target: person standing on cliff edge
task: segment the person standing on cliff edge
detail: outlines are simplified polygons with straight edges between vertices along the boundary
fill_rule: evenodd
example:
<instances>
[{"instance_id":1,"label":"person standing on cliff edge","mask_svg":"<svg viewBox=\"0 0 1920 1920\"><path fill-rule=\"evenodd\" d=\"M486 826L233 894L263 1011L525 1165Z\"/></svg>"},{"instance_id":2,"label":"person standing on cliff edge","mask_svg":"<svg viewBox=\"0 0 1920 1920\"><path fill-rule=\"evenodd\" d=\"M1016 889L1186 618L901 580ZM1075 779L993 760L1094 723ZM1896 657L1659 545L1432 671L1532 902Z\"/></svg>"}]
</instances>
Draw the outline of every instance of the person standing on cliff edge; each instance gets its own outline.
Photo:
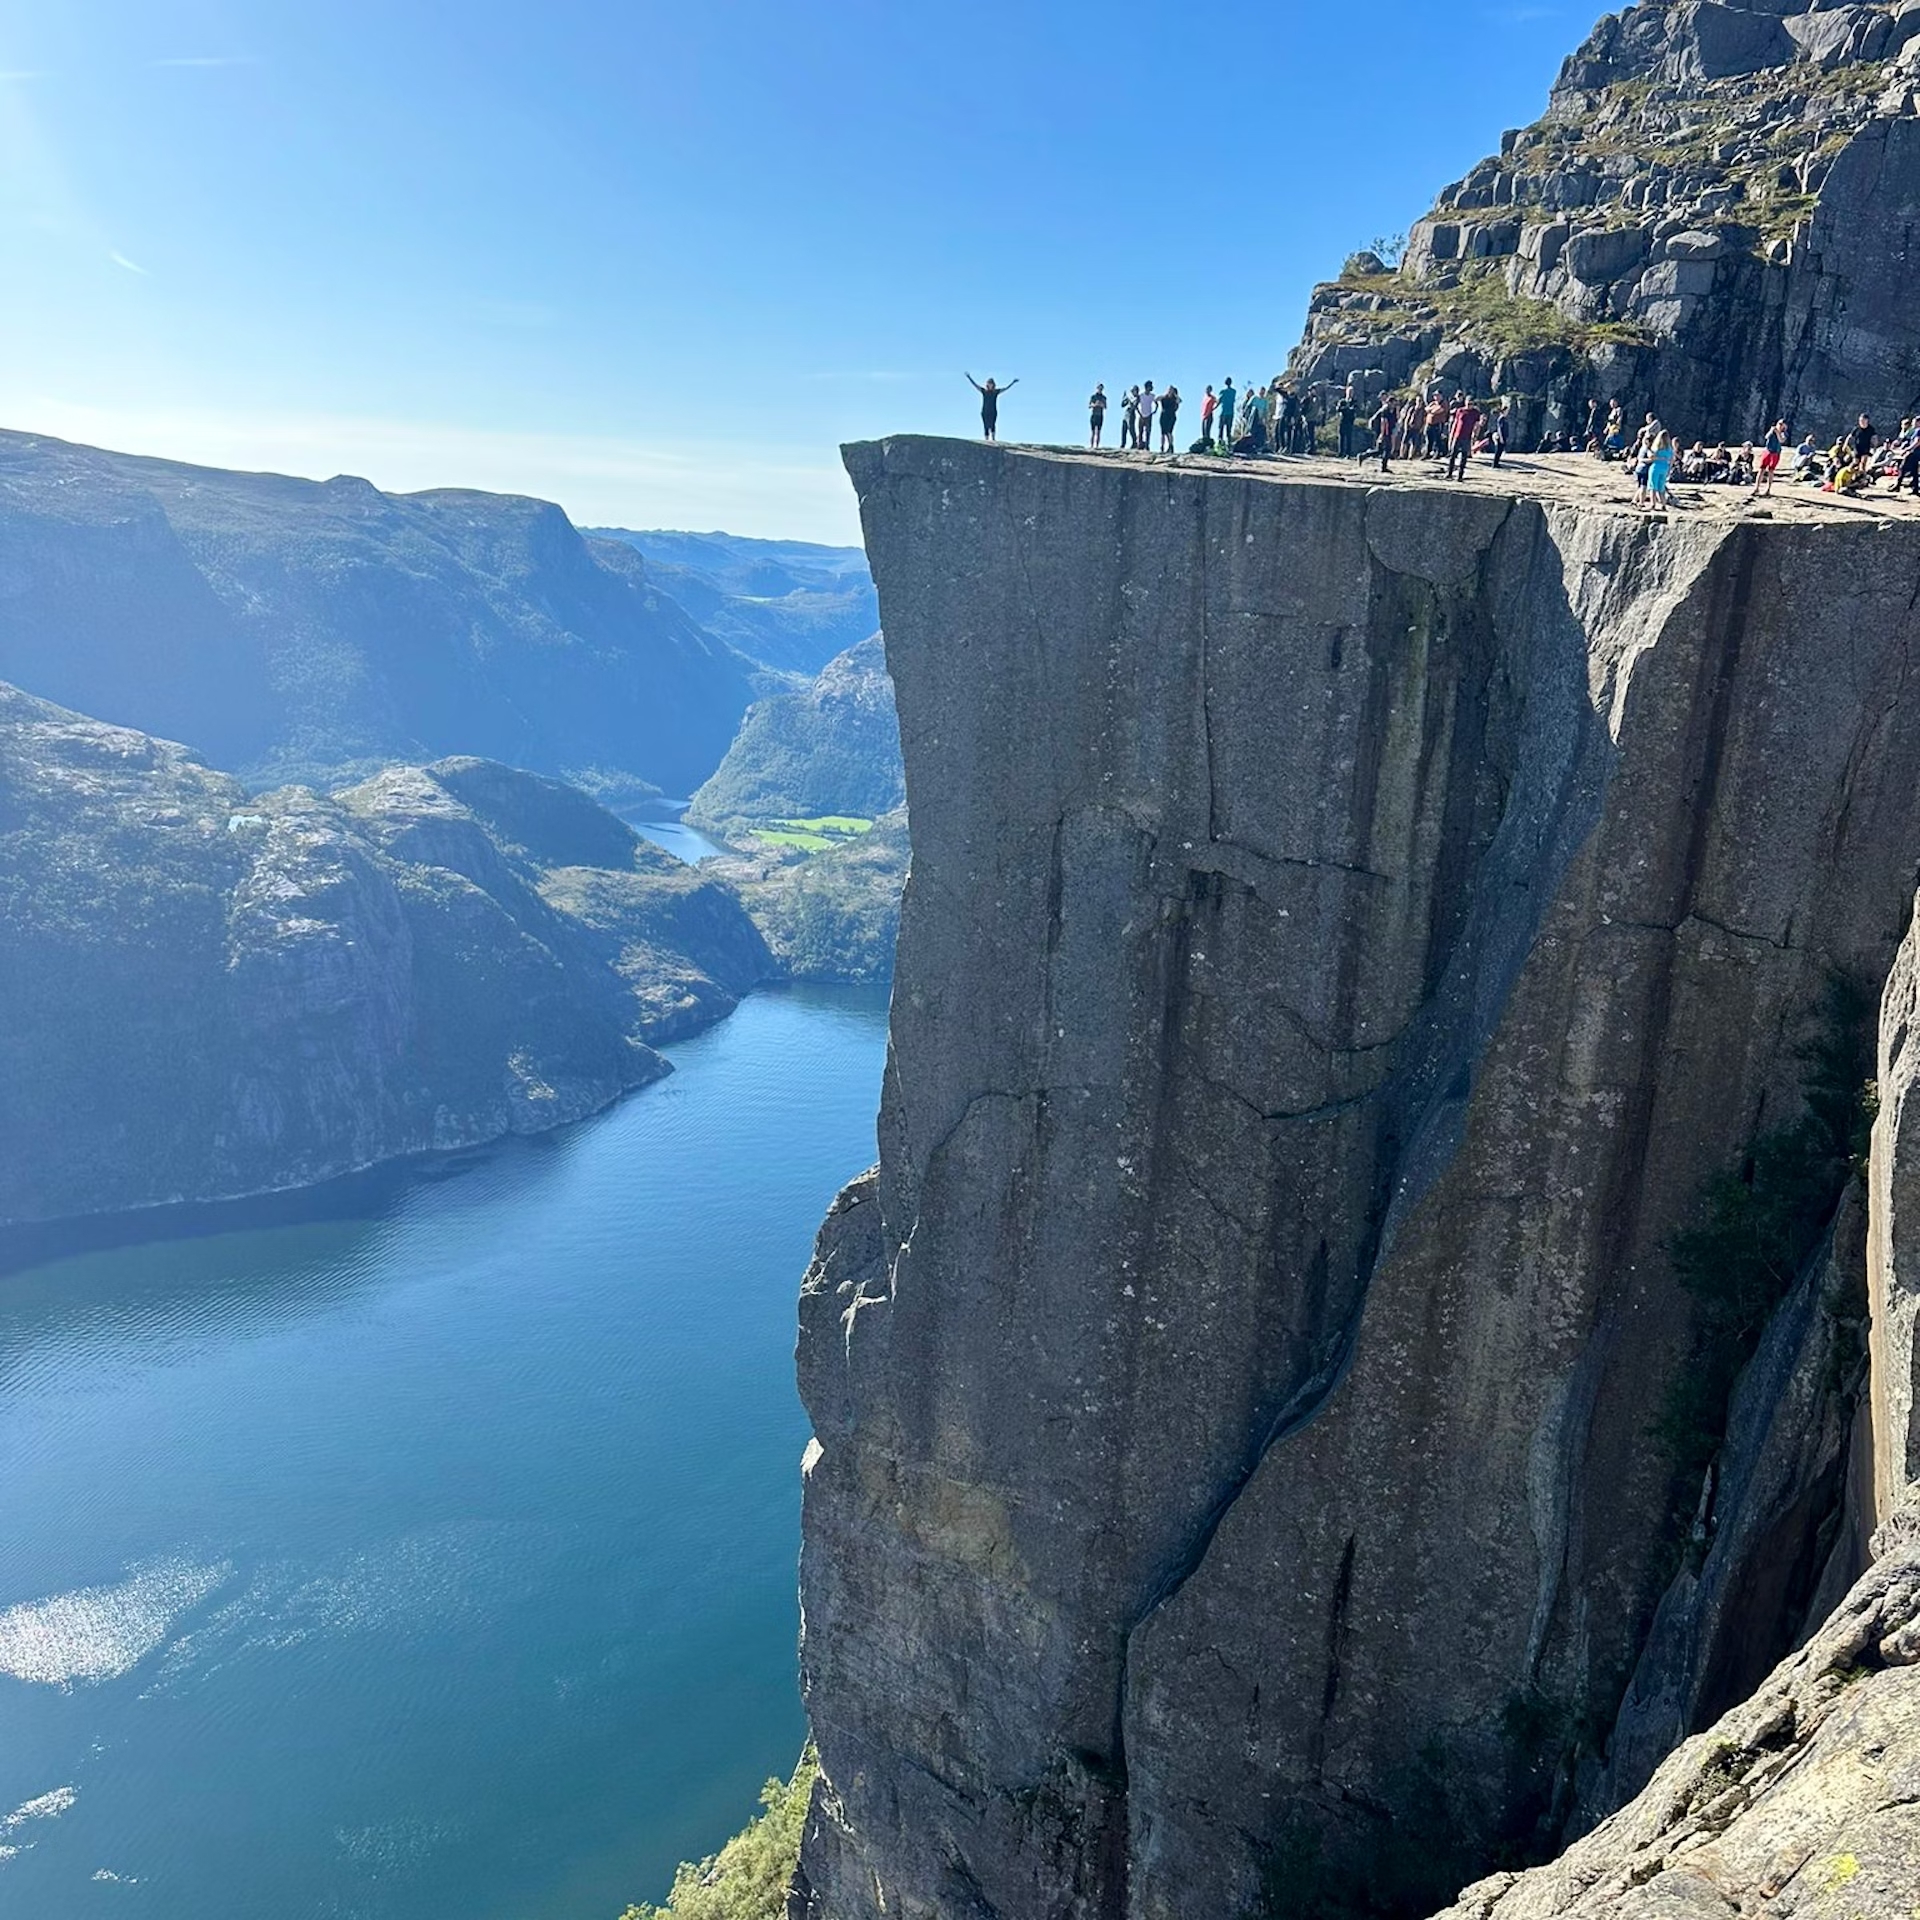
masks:
<instances>
[{"instance_id":1,"label":"person standing on cliff edge","mask_svg":"<svg viewBox=\"0 0 1920 1920\"><path fill-rule=\"evenodd\" d=\"M981 415L984 441L997 441L997 410L1000 397L1018 383L1018 379L999 385L991 375L983 385L968 372L965 376L981 397Z\"/></svg>"},{"instance_id":2,"label":"person standing on cliff edge","mask_svg":"<svg viewBox=\"0 0 1920 1920\"><path fill-rule=\"evenodd\" d=\"M1102 433L1108 402L1103 383L1098 383L1089 400L1090 430L1089 450L1098 450L1101 445Z\"/></svg>"}]
</instances>

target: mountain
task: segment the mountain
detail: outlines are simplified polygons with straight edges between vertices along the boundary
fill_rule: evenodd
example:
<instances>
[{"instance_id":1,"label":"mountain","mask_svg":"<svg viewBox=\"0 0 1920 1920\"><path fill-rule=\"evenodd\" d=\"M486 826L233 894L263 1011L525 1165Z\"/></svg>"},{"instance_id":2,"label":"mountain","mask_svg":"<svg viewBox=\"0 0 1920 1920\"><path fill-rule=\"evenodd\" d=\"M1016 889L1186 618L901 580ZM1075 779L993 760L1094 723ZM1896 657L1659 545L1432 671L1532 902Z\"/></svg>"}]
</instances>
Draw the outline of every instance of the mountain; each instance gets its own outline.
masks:
<instances>
[{"instance_id":1,"label":"mountain","mask_svg":"<svg viewBox=\"0 0 1920 1920\"><path fill-rule=\"evenodd\" d=\"M180 746L0 687L0 1103L0 1224L301 1186L397 1156L546 1129L589 1113L668 1069L651 1044L718 1016L778 968L729 887L672 861L569 785L470 757L393 768L329 794L298 786L255 794Z\"/></svg>"},{"instance_id":2,"label":"mountain","mask_svg":"<svg viewBox=\"0 0 1920 1920\"><path fill-rule=\"evenodd\" d=\"M878 623L876 602L864 555L858 548L834 548L798 542L751 539L722 533L640 532L610 528L595 530L597 536L625 543L646 557L649 577L716 636L764 667L786 674L811 674L874 630Z\"/></svg>"},{"instance_id":3,"label":"mountain","mask_svg":"<svg viewBox=\"0 0 1920 1920\"><path fill-rule=\"evenodd\" d=\"M1821 0L1647 0L1602 22L1563 67L1543 118L1512 133L1415 223L1397 266L1369 253L1352 256L1339 280L1318 288L1290 372L1301 382L1358 380L1367 394L1436 380L1509 400L1520 446L1551 430L1584 431L1589 399L1621 400L1632 425L1650 408L1687 440L1753 439L1779 414L1825 443L1867 409L1884 428L1920 408L1920 319L1904 240L1920 216L1920 12L1912 4L1834 5Z\"/></svg>"},{"instance_id":4,"label":"mountain","mask_svg":"<svg viewBox=\"0 0 1920 1920\"><path fill-rule=\"evenodd\" d=\"M762 698L750 708L718 769L693 795L690 813L697 820L721 826L731 822L847 816L869 819L903 806L905 797L896 715L882 641L877 634L832 659L807 687Z\"/></svg>"},{"instance_id":5,"label":"mountain","mask_svg":"<svg viewBox=\"0 0 1920 1920\"><path fill-rule=\"evenodd\" d=\"M904 808L880 815L867 829L806 854L785 853L755 843L702 866L735 889L783 971L793 979L864 982L890 980L911 846Z\"/></svg>"},{"instance_id":6,"label":"mountain","mask_svg":"<svg viewBox=\"0 0 1920 1920\"><path fill-rule=\"evenodd\" d=\"M1093 1920L1415 1920L1456 1900L1475 1918L1769 1914L1906 1920L1920 1883L1919 1264L1906 1242L1919 1189L1920 519L1819 499L1646 517L1581 461L1586 489L1483 471L1457 484L1274 464L1163 466L903 436L847 449L884 614L914 812L876 1168L832 1207L802 1290L798 1367L814 1437L803 1470L803 1687L820 1761L791 1907L806 1916L1075 1914Z\"/></svg>"},{"instance_id":7,"label":"mountain","mask_svg":"<svg viewBox=\"0 0 1920 1920\"><path fill-rule=\"evenodd\" d=\"M630 545L581 537L555 505L461 490L390 496L353 477L315 482L194 467L0 433L0 676L49 699L127 727L188 741L254 783L296 777L327 781L393 761L470 754L624 789L691 790L719 761L756 687L756 669L655 586Z\"/></svg>"}]
</instances>

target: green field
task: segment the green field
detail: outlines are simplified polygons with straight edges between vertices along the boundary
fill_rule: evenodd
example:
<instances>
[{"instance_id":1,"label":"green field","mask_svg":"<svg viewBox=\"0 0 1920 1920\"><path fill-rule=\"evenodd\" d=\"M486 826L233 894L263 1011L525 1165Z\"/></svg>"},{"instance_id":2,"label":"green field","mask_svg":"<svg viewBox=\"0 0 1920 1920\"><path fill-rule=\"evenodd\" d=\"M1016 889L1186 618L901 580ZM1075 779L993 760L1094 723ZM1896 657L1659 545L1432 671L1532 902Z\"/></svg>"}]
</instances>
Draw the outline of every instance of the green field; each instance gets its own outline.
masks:
<instances>
[{"instance_id":1,"label":"green field","mask_svg":"<svg viewBox=\"0 0 1920 1920\"><path fill-rule=\"evenodd\" d=\"M873 820L855 816L828 815L802 819L780 819L754 828L753 838L765 845L813 853L864 835L872 829Z\"/></svg>"}]
</instances>

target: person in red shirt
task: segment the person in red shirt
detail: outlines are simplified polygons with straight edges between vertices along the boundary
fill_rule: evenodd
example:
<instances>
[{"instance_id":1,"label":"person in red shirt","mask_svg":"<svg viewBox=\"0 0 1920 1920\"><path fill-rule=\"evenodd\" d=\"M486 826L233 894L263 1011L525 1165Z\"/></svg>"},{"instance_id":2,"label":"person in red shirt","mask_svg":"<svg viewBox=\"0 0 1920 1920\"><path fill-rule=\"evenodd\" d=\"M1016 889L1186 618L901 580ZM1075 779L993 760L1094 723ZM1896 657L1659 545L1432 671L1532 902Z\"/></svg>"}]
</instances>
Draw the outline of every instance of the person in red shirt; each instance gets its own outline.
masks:
<instances>
[{"instance_id":1,"label":"person in red shirt","mask_svg":"<svg viewBox=\"0 0 1920 1920\"><path fill-rule=\"evenodd\" d=\"M1463 478L1472 456L1474 442L1482 417L1481 411L1473 401L1463 398L1452 413L1447 461L1447 475L1449 479Z\"/></svg>"}]
</instances>

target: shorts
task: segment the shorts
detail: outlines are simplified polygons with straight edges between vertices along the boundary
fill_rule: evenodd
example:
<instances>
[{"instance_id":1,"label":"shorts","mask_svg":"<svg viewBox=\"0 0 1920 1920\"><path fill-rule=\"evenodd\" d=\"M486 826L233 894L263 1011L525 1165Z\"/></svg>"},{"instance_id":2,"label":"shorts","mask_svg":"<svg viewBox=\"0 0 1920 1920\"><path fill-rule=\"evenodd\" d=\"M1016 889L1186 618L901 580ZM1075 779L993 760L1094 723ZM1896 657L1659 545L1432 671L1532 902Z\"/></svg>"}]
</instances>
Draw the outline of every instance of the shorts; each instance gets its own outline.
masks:
<instances>
[{"instance_id":1,"label":"shorts","mask_svg":"<svg viewBox=\"0 0 1920 1920\"><path fill-rule=\"evenodd\" d=\"M1759 463L1759 472L1764 473L1772 473L1778 470L1781 458L1780 454L1770 451L1762 453Z\"/></svg>"}]
</instances>

